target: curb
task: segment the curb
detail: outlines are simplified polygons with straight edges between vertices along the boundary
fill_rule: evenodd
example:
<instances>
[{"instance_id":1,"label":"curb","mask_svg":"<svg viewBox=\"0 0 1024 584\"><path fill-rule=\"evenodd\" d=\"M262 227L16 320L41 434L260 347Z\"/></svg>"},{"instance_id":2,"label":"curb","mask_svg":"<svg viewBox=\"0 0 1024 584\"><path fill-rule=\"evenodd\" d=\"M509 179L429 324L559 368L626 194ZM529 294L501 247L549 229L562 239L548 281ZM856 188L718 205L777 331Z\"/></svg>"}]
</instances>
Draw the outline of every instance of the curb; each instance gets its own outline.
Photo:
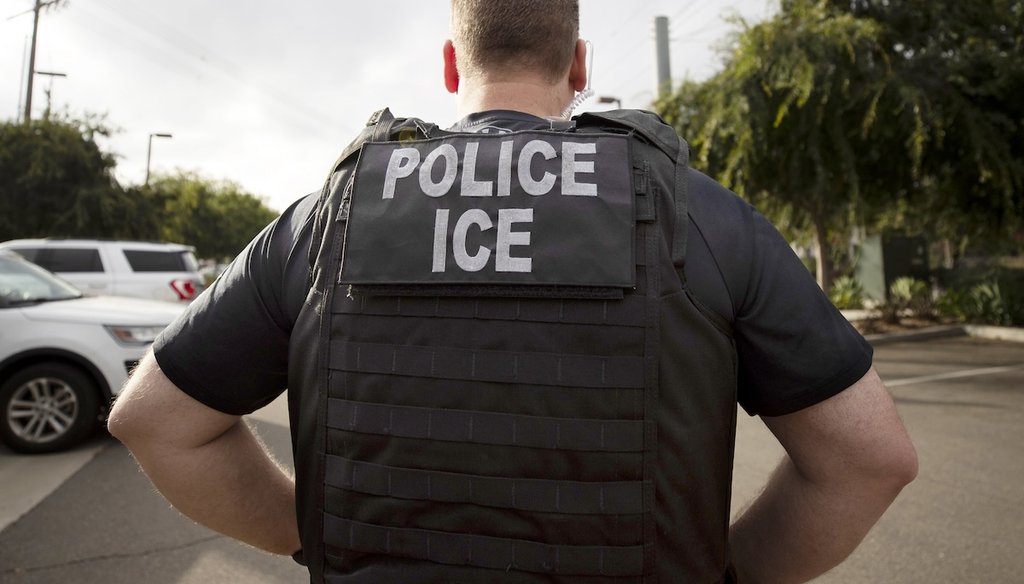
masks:
<instances>
[{"instance_id":1,"label":"curb","mask_svg":"<svg viewBox=\"0 0 1024 584\"><path fill-rule=\"evenodd\" d=\"M922 341L927 340L965 336L973 338L1011 342L1024 343L1024 328L980 325L953 325L932 327L906 332L863 335L872 346L893 343Z\"/></svg>"},{"instance_id":2,"label":"curb","mask_svg":"<svg viewBox=\"0 0 1024 584\"><path fill-rule=\"evenodd\" d=\"M966 327L959 325L947 326L931 327L918 330L895 333L871 334L863 336L873 346L892 343L921 341L942 338L947 338L963 336L968 334Z\"/></svg>"},{"instance_id":3,"label":"curb","mask_svg":"<svg viewBox=\"0 0 1024 584\"><path fill-rule=\"evenodd\" d=\"M965 325L965 330L968 335L974 338L979 338L991 340L995 340L1024 343L1024 328L981 325Z\"/></svg>"}]
</instances>

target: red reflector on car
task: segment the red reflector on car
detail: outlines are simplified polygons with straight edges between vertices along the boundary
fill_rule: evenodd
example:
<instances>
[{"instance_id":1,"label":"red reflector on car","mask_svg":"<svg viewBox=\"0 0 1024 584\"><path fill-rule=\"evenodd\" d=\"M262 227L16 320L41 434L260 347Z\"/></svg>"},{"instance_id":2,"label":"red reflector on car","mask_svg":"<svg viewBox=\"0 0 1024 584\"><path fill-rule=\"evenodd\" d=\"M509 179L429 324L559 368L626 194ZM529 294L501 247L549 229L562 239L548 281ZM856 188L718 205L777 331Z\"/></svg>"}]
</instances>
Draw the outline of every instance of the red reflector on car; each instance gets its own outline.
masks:
<instances>
[{"instance_id":1,"label":"red reflector on car","mask_svg":"<svg viewBox=\"0 0 1024 584\"><path fill-rule=\"evenodd\" d=\"M197 292L197 286L195 282L191 280L173 280L169 283L171 287L182 301L193 299Z\"/></svg>"}]
</instances>

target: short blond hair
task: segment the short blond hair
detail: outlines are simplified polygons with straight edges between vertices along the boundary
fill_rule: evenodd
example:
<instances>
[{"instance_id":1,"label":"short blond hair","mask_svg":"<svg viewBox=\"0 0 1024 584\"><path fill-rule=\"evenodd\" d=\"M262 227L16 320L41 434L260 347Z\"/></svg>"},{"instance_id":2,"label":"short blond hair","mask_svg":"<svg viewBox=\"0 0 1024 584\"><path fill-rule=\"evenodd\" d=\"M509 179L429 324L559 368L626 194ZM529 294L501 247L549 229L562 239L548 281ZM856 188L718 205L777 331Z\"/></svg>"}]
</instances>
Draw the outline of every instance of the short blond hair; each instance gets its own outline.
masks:
<instances>
[{"instance_id":1,"label":"short blond hair","mask_svg":"<svg viewBox=\"0 0 1024 584\"><path fill-rule=\"evenodd\" d=\"M460 75L478 77L489 73L506 72L533 72L541 75L548 81L555 82L568 71L574 55L576 41L579 37L579 15L578 0L452 0L452 33Z\"/></svg>"}]
</instances>

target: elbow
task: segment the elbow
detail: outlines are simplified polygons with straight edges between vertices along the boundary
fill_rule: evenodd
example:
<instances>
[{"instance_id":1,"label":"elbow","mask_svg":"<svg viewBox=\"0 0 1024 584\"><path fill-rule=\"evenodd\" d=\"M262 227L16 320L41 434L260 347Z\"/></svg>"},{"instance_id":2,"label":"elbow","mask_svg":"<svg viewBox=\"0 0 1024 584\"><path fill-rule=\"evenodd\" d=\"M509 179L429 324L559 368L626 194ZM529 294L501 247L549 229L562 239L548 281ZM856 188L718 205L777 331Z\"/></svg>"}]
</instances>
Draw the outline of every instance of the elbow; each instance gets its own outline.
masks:
<instances>
[{"instance_id":1,"label":"elbow","mask_svg":"<svg viewBox=\"0 0 1024 584\"><path fill-rule=\"evenodd\" d=\"M159 371L151 354L147 354L141 361L138 367L126 383L112 405L107 421L108 432L131 449L136 443L149 437L158 426L155 415L159 415L159 407L153 405L148 397Z\"/></svg>"},{"instance_id":2,"label":"elbow","mask_svg":"<svg viewBox=\"0 0 1024 584\"><path fill-rule=\"evenodd\" d=\"M110 410L107 422L107 429L110 434L130 449L134 450L135 446L150 437L159 426L158 420L153 417L157 414L138 389L141 380L137 374L131 378L115 400Z\"/></svg>"},{"instance_id":3,"label":"elbow","mask_svg":"<svg viewBox=\"0 0 1024 584\"><path fill-rule=\"evenodd\" d=\"M124 406L123 393L114 403L109 415L107 422L107 430L116 439L128 445L138 433L137 425L133 417L128 410L131 409Z\"/></svg>"},{"instance_id":4,"label":"elbow","mask_svg":"<svg viewBox=\"0 0 1024 584\"><path fill-rule=\"evenodd\" d=\"M893 465L892 474L895 481L899 484L901 489L915 480L919 471L919 462L916 450L911 442L907 440L902 452Z\"/></svg>"},{"instance_id":5,"label":"elbow","mask_svg":"<svg viewBox=\"0 0 1024 584\"><path fill-rule=\"evenodd\" d=\"M893 444L883 452L879 453L874 463L870 473L877 485L891 492L893 497L916 479L919 469L919 463L916 451L911 441L907 439L898 444Z\"/></svg>"}]
</instances>

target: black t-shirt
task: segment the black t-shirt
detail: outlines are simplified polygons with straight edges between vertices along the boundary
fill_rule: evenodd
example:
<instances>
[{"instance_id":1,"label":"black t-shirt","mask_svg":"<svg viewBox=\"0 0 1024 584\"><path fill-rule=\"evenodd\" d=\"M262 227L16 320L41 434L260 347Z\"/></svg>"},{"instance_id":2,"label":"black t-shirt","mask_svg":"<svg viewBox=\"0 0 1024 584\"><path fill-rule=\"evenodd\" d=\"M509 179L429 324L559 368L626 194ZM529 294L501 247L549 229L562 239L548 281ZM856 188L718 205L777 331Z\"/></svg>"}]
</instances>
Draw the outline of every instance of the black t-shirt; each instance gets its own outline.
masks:
<instances>
[{"instance_id":1,"label":"black t-shirt","mask_svg":"<svg viewBox=\"0 0 1024 584\"><path fill-rule=\"evenodd\" d=\"M689 225L685 279L693 294L706 306L731 323L738 355L739 402L749 414L774 416L791 413L823 401L853 384L870 368L872 349L831 303L777 230L748 204L704 174L690 170L688 198ZM219 411L241 416L268 404L287 388L289 336L310 288L308 258L318 195L312 193L296 202L258 235L225 271L153 344L156 358L166 376L190 396ZM547 120L507 110L473 114L451 129L458 131L505 132L549 127Z\"/></svg>"}]
</instances>

